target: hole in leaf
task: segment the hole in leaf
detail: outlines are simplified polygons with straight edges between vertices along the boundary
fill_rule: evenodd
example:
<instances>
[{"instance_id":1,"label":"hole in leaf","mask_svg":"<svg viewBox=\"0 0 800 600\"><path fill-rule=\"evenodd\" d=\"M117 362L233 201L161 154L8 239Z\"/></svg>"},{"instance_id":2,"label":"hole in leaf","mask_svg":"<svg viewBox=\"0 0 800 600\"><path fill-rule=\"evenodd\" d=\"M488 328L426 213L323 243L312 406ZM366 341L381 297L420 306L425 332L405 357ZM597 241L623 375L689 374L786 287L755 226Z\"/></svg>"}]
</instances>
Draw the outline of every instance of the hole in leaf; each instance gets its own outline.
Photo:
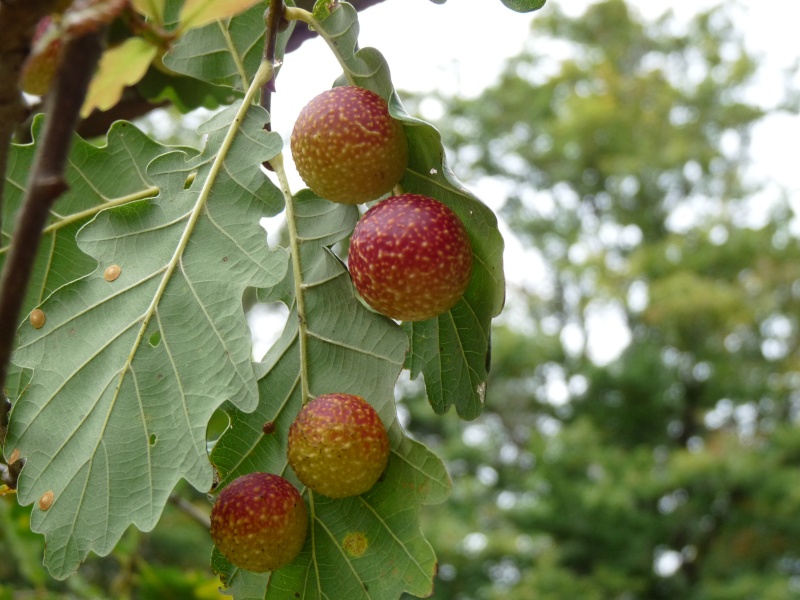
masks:
<instances>
[{"instance_id":1,"label":"hole in leaf","mask_svg":"<svg viewBox=\"0 0 800 600\"><path fill-rule=\"evenodd\" d=\"M206 430L207 449L210 453L217 441L228 428L230 424L230 420L228 414L220 408L214 411L214 412L209 420Z\"/></svg>"},{"instance_id":2,"label":"hole in leaf","mask_svg":"<svg viewBox=\"0 0 800 600\"><path fill-rule=\"evenodd\" d=\"M149 342L152 347L157 347L161 340L161 335L160 331L155 331L149 338Z\"/></svg>"},{"instance_id":3,"label":"hole in leaf","mask_svg":"<svg viewBox=\"0 0 800 600\"><path fill-rule=\"evenodd\" d=\"M184 189L190 189L195 180L197 175L197 171L192 171L187 177L187 178L184 183Z\"/></svg>"},{"instance_id":4,"label":"hole in leaf","mask_svg":"<svg viewBox=\"0 0 800 600\"><path fill-rule=\"evenodd\" d=\"M289 243L288 235L288 231L286 227L286 218L282 212L272 217L263 217L260 221L260 225L267 231L267 241L269 248L274 249L278 247L288 247Z\"/></svg>"},{"instance_id":5,"label":"hole in leaf","mask_svg":"<svg viewBox=\"0 0 800 600\"><path fill-rule=\"evenodd\" d=\"M289 313L287 306L281 302L255 303L248 311L247 318L252 338L254 360L260 361L269 349L279 338L286 324Z\"/></svg>"},{"instance_id":6,"label":"hole in leaf","mask_svg":"<svg viewBox=\"0 0 800 600\"><path fill-rule=\"evenodd\" d=\"M149 436L149 442L150 446L154 446L157 440L157 437L154 433Z\"/></svg>"}]
</instances>

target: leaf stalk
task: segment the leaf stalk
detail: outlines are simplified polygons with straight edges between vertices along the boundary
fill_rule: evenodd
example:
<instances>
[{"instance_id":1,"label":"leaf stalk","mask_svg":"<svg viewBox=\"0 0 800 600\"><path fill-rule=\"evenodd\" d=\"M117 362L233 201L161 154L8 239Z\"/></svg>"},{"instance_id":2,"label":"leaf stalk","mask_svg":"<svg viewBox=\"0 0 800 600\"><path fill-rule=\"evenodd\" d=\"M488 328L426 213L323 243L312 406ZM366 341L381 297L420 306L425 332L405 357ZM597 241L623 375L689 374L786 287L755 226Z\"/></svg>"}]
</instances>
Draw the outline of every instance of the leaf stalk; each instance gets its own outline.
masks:
<instances>
[{"instance_id":1,"label":"leaf stalk","mask_svg":"<svg viewBox=\"0 0 800 600\"><path fill-rule=\"evenodd\" d=\"M300 257L300 246L296 222L296 215L294 209L294 201L284 166L283 154L279 153L270 163L278 178L281 190L285 198L287 227L290 239L290 250L294 284L295 300L298 322L298 334L300 357L300 370L302 401L303 405L307 404L311 399L309 383L309 375L307 353L307 327L304 288L302 281L302 267Z\"/></svg>"},{"instance_id":2,"label":"leaf stalk","mask_svg":"<svg viewBox=\"0 0 800 600\"><path fill-rule=\"evenodd\" d=\"M122 388L121 383L129 370L150 322L174 272L177 267L194 231L196 224L204 210L218 175L249 109L262 84L272 76L272 65L262 62L238 109L231 126L228 130L212 163L197 200L174 252L166 268L158 288L142 319L138 334L125 365L120 372L120 383L117 388L116 393Z\"/></svg>"},{"instance_id":3,"label":"leaf stalk","mask_svg":"<svg viewBox=\"0 0 800 600\"><path fill-rule=\"evenodd\" d=\"M312 13L303 9L294 7L286 7L284 15L287 20L298 20L304 22L322 38L331 50L341 67L349 85L356 85L344 60L330 35L326 32L319 21L314 17Z\"/></svg>"}]
</instances>

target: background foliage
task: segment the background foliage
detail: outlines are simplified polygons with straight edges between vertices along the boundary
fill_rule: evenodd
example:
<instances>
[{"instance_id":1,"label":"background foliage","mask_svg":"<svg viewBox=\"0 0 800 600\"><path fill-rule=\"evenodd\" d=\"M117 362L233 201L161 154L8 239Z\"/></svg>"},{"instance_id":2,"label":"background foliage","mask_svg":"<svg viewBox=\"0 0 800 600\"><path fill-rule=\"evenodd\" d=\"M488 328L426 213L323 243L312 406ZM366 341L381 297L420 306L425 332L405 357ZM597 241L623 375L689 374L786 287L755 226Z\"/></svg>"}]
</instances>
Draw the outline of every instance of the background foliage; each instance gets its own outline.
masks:
<instances>
[{"instance_id":1,"label":"background foliage","mask_svg":"<svg viewBox=\"0 0 800 600\"><path fill-rule=\"evenodd\" d=\"M604 0L576 19L563 15L554 1L532 21L531 48L511 61L497 84L475 99L441 96L447 117L437 123L459 178L468 183L487 176L503 183L508 194L502 217L535 254L542 279L532 288L512 290L504 321L493 327L492 366L483 416L464 424L453 413L434 415L418 381L398 387L403 428L444 458L454 486L448 502L422 509L422 527L440 561L433 598L530 600L576 598L782 599L800 594L800 562L797 411L800 265L794 216L787 198L774 201L765 219L755 199L760 183L746 178L750 129L764 116L792 105L756 106L746 100L759 64L747 53L728 6L698 15L686 28L667 17L646 23L621 0ZM211 546L206 533L171 503L152 534L129 529L109 558L91 558L74 576L57 584L41 569L41 540L28 531L29 509L0 499L0 552L11 559L0 563L0 597L23 597L23 590L38 590L41 597L217 597L217 583L207 567ZM625 323L605 347L625 347L619 356L596 355L588 343L598 313ZM178 492L201 508L207 506L204 496L182 485ZM416 102L400 94L412 114ZM568 51L548 53L550 43Z\"/></svg>"}]
</instances>

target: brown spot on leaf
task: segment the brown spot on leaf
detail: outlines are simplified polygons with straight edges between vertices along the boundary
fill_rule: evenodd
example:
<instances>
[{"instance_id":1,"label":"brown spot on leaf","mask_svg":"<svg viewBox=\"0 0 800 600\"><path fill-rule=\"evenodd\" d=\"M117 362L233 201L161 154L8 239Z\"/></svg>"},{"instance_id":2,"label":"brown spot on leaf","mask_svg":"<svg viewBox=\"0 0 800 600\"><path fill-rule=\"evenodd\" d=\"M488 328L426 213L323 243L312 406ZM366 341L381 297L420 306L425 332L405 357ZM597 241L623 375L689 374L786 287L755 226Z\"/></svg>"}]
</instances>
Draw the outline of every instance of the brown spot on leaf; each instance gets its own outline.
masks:
<instances>
[{"instance_id":1,"label":"brown spot on leaf","mask_svg":"<svg viewBox=\"0 0 800 600\"><path fill-rule=\"evenodd\" d=\"M351 556L357 558L363 556L367 550L369 545L369 542L364 532L356 532L348 533L343 540L342 545L346 552Z\"/></svg>"},{"instance_id":2,"label":"brown spot on leaf","mask_svg":"<svg viewBox=\"0 0 800 600\"><path fill-rule=\"evenodd\" d=\"M48 490L41 496L38 502L39 508L44 511L48 510L51 506L54 500L54 493L52 490Z\"/></svg>"},{"instance_id":3,"label":"brown spot on leaf","mask_svg":"<svg viewBox=\"0 0 800 600\"><path fill-rule=\"evenodd\" d=\"M12 452L8 460L8 465L12 465L18 460L20 456L20 452L18 448L15 448Z\"/></svg>"},{"instance_id":4,"label":"brown spot on leaf","mask_svg":"<svg viewBox=\"0 0 800 600\"><path fill-rule=\"evenodd\" d=\"M121 272L121 267L115 264L107 267L104 272L103 277L105 281L110 282L114 281L120 276Z\"/></svg>"},{"instance_id":5,"label":"brown spot on leaf","mask_svg":"<svg viewBox=\"0 0 800 600\"><path fill-rule=\"evenodd\" d=\"M40 309L37 308L30 312L30 323L35 329L39 329L45 325L46 319L45 313Z\"/></svg>"},{"instance_id":6,"label":"brown spot on leaf","mask_svg":"<svg viewBox=\"0 0 800 600\"><path fill-rule=\"evenodd\" d=\"M262 429L263 433L267 435L272 434L275 430L276 427L274 422L272 421L268 421L263 424Z\"/></svg>"}]
</instances>

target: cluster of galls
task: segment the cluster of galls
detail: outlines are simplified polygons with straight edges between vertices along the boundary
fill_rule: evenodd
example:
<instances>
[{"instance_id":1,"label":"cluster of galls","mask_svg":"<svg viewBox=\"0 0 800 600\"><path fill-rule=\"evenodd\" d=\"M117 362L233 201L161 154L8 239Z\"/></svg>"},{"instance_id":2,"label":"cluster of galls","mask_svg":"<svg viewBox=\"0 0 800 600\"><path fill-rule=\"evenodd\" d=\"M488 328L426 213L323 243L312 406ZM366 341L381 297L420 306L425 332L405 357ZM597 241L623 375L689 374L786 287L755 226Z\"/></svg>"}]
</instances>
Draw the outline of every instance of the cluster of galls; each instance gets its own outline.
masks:
<instances>
[{"instance_id":1,"label":"cluster of galls","mask_svg":"<svg viewBox=\"0 0 800 600\"><path fill-rule=\"evenodd\" d=\"M368 305L378 312L400 321L421 321L435 317L451 309L465 292L471 279L472 249L466 230L458 216L446 205L427 196L406 193L380 201L364 214L355 228L350 243L348 265L355 288ZM312 99L300 113L291 136L291 149L299 173L306 184L320 197L339 203L361 204L389 194L405 174L408 164L408 142L403 124L391 117L386 101L376 93L360 87L345 86L331 89Z\"/></svg>"},{"instance_id":2,"label":"cluster of galls","mask_svg":"<svg viewBox=\"0 0 800 600\"><path fill-rule=\"evenodd\" d=\"M458 216L445 204L424 195L406 193L383 199L366 211L357 224L350 241L348 266L354 286L364 301L376 311L399 321L423 321L449 311L465 293L471 279L472 249L466 230ZM302 180L319 196L337 203L360 204L389 195L408 169L408 142L403 124L391 117L385 100L365 88L346 86L333 88L314 98L300 113L291 137L291 150ZM335 499L367 493L386 469L390 448L387 432L374 408L362 397L346 394L329 394L316 398L301 409L288 433L287 461L301 483L314 492ZM218 549L234 565L255 572L272 571L293 561L304 547L309 521L304 500L291 482L275 474L252 473L234 480L218 495L211 514L211 534Z\"/></svg>"},{"instance_id":3,"label":"cluster of galls","mask_svg":"<svg viewBox=\"0 0 800 600\"><path fill-rule=\"evenodd\" d=\"M301 409L289 430L287 456L289 464L301 482L312 491L333 498L342 498L365 493L374 485L386 468L390 450L388 434L377 412L363 397L347 394L329 394L315 398ZM307 534L308 518L306 506L299 492L289 480L275 474L256 472L239 477L224 488L217 497L211 512L211 535L217 548L233 565L254 572L273 571L293 561L303 548Z\"/></svg>"}]
</instances>

